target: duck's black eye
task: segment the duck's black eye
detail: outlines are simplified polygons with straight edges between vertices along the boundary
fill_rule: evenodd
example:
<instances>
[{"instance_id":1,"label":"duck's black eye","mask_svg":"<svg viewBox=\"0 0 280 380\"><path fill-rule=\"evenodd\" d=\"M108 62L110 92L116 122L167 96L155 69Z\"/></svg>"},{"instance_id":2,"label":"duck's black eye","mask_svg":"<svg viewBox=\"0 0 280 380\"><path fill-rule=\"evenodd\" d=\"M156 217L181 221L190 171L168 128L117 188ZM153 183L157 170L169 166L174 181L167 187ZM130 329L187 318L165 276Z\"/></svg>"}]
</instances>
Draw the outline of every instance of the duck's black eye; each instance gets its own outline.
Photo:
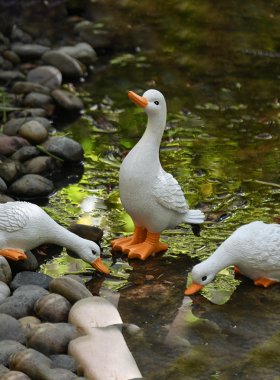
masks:
<instances>
[{"instance_id":1,"label":"duck's black eye","mask_svg":"<svg viewBox=\"0 0 280 380\"><path fill-rule=\"evenodd\" d=\"M154 104L159 105L159 102L157 101L155 101Z\"/></svg>"},{"instance_id":2,"label":"duck's black eye","mask_svg":"<svg viewBox=\"0 0 280 380\"><path fill-rule=\"evenodd\" d=\"M202 279L202 281L206 281L207 280L207 276L203 276Z\"/></svg>"}]
</instances>

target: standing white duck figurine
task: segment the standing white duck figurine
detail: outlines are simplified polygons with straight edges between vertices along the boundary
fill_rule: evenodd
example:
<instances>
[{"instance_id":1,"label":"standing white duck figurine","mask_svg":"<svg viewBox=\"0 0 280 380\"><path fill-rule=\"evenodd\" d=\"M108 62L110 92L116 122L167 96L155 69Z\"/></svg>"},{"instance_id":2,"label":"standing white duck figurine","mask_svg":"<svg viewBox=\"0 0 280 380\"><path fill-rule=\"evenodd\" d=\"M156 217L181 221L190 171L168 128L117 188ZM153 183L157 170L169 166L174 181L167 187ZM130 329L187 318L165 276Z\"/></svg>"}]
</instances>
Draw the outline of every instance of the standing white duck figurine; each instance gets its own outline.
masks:
<instances>
[{"instance_id":1,"label":"standing white duck figurine","mask_svg":"<svg viewBox=\"0 0 280 380\"><path fill-rule=\"evenodd\" d=\"M104 273L110 273L109 269L101 262L100 255L100 249L98 245L92 241L84 239L73 233L67 230L58 224L44 211L37 205L27 202L9 202L0 205L0 255L16 261L27 259L25 252L37 247L42 244L49 243L60 245L72 250L82 259L93 266L97 270Z\"/></svg>"},{"instance_id":2,"label":"standing white duck figurine","mask_svg":"<svg viewBox=\"0 0 280 380\"><path fill-rule=\"evenodd\" d=\"M261 285L265 287L280 281L280 253L279 249L280 243L280 224L266 224L260 221L256 221L238 228L229 238L225 240L209 258L193 267L191 274L193 283L186 289L185 294L190 295L200 290L206 285L211 282L216 275L223 269L234 264L236 273L241 273L253 280L255 285Z\"/></svg>"},{"instance_id":3,"label":"standing white duck figurine","mask_svg":"<svg viewBox=\"0 0 280 380\"><path fill-rule=\"evenodd\" d=\"M159 242L160 235L163 230L174 227L181 223L199 224L204 222L204 214L199 210L189 210L188 206L181 187L171 174L164 172L159 159L159 151L161 139L166 125L166 103L163 95L158 90L147 90L142 97L130 91L128 95L133 102L145 110L148 116L148 122L146 130L141 139L125 158L121 166L119 174L119 188L121 201L124 208L131 217L135 226L133 236L117 239L111 242L114 250L120 250L124 253L128 253L128 258L137 258L144 260L153 253L169 249L167 245Z\"/></svg>"}]
</instances>

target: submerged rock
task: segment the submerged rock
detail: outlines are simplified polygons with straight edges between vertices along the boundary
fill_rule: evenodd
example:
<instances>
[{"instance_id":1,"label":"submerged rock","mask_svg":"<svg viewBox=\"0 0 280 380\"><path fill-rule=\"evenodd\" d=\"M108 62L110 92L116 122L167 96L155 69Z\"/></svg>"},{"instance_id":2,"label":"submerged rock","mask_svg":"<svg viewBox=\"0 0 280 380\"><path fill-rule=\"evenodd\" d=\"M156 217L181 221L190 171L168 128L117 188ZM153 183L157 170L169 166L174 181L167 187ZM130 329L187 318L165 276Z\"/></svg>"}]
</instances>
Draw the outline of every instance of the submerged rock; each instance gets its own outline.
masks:
<instances>
[{"instance_id":1,"label":"submerged rock","mask_svg":"<svg viewBox=\"0 0 280 380\"><path fill-rule=\"evenodd\" d=\"M52 50L45 53L42 58L45 63L56 67L61 71L61 73L67 76L80 77L84 74L78 62L73 58L69 56L69 55L59 51Z\"/></svg>"},{"instance_id":2,"label":"submerged rock","mask_svg":"<svg viewBox=\"0 0 280 380\"><path fill-rule=\"evenodd\" d=\"M44 177L37 174L26 174L18 180L13 183L9 188L10 192L15 195L20 196L25 198L30 197L29 198L49 195L53 191L54 187L53 182Z\"/></svg>"},{"instance_id":3,"label":"submerged rock","mask_svg":"<svg viewBox=\"0 0 280 380\"><path fill-rule=\"evenodd\" d=\"M60 87L62 82L62 75L59 69L53 66L41 66L31 70L30 70L27 76L27 80L31 82L39 83L40 84L46 86L51 89L54 89Z\"/></svg>"}]
</instances>

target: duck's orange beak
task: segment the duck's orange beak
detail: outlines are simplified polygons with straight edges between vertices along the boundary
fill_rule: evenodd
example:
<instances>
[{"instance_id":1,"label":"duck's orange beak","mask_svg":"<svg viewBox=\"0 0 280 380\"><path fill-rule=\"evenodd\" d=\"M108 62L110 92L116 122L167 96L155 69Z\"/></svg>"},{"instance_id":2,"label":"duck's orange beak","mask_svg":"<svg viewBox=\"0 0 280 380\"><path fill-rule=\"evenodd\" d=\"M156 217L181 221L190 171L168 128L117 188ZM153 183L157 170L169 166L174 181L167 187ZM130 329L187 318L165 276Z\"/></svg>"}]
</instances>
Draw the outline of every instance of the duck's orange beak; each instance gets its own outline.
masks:
<instances>
[{"instance_id":1,"label":"duck's orange beak","mask_svg":"<svg viewBox=\"0 0 280 380\"><path fill-rule=\"evenodd\" d=\"M91 264L92 266L100 272L107 274L110 274L110 270L103 264L100 257L99 257L92 263Z\"/></svg>"},{"instance_id":2,"label":"duck's orange beak","mask_svg":"<svg viewBox=\"0 0 280 380\"><path fill-rule=\"evenodd\" d=\"M145 108L148 104L148 100L144 97L142 97L131 91L129 91L128 95L129 97L134 103L142 108Z\"/></svg>"},{"instance_id":3,"label":"duck's orange beak","mask_svg":"<svg viewBox=\"0 0 280 380\"><path fill-rule=\"evenodd\" d=\"M186 295L190 295L195 293L202 289L204 286L200 284L197 284L193 283L185 290L184 294Z\"/></svg>"}]
</instances>

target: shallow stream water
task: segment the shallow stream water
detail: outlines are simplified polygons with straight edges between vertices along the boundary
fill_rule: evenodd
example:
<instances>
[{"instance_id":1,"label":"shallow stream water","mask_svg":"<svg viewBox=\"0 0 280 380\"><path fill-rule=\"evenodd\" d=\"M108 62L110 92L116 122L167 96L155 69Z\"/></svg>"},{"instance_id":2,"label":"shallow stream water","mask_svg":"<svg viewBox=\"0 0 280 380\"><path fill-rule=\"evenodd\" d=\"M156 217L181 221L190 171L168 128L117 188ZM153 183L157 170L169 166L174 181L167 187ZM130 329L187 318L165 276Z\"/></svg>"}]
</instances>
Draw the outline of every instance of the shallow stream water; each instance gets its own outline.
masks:
<instances>
[{"instance_id":1,"label":"shallow stream water","mask_svg":"<svg viewBox=\"0 0 280 380\"><path fill-rule=\"evenodd\" d=\"M97 33L108 32L113 45L97 50L99 59L83 83L76 85L86 105L85 114L62 131L81 143L85 151L84 171L71 172L68 176L69 185L57 191L45 207L52 217L66 226L75 221L100 227L104 230L103 249L103 261L111 268L111 276L99 276L81 260L73 259L64 251L42 266L42 271L54 277L66 273L79 273L88 281L87 285L92 292L106 297L116 305L124 322L138 325L142 330L135 336L125 336L145 380L230 379L280 379L279 355L280 351L279 284L266 289L254 286L252 281L234 273L233 268L226 269L200 294L190 297L184 296L188 274L194 264L205 258L238 227L255 220L273 223L273 217L280 214L279 148L280 126L279 90L280 76L280 2L252 1L208 1L198 2L193 0L115 1L85 2L83 16L96 22ZM110 241L114 236L132 233L133 225L128 215L123 211L118 194L118 172L124 153L135 145L145 130L146 114L128 100L127 94L130 89L140 94L150 88L156 88L164 94L168 108L168 119L161 146L160 156L163 168L178 180L191 208L199 207L208 215L198 238L186 224L163 233L162 237L170 247L168 251L141 262L116 253L111 254ZM59 129L59 118L55 124Z\"/></svg>"}]
</instances>

